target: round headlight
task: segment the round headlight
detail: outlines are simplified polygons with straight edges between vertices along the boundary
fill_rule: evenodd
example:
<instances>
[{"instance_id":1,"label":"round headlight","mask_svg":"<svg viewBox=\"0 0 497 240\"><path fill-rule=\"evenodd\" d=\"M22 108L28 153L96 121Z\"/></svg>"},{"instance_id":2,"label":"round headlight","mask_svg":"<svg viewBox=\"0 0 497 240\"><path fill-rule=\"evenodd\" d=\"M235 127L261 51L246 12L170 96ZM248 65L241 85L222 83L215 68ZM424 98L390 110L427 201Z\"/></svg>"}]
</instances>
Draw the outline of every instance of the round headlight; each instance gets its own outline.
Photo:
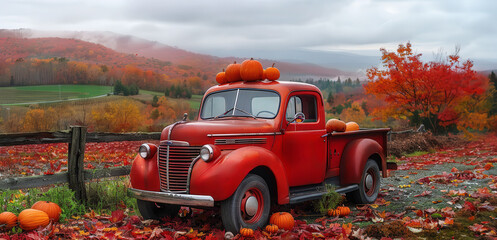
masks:
<instances>
[{"instance_id":1,"label":"round headlight","mask_svg":"<svg viewBox=\"0 0 497 240\"><path fill-rule=\"evenodd\" d=\"M200 156L202 159L203 160L207 162L211 160L212 160L214 152L213 148L209 145L205 145L201 148L200 152Z\"/></svg>"},{"instance_id":2,"label":"round headlight","mask_svg":"<svg viewBox=\"0 0 497 240\"><path fill-rule=\"evenodd\" d=\"M146 158L150 157L151 154L150 147L148 144L142 144L139 149L139 154L142 158L146 159Z\"/></svg>"}]
</instances>

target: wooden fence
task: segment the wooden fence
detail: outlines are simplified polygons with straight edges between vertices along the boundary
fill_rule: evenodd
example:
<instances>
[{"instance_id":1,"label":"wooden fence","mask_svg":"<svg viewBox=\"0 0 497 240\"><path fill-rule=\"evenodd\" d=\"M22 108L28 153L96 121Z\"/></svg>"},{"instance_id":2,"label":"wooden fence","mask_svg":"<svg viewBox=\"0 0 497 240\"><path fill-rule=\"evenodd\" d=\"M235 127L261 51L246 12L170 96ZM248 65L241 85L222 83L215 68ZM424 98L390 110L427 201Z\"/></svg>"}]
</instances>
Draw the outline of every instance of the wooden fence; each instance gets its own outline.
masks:
<instances>
[{"instance_id":1,"label":"wooden fence","mask_svg":"<svg viewBox=\"0 0 497 240\"><path fill-rule=\"evenodd\" d=\"M13 189L35 188L60 183L68 183L70 188L74 191L77 199L84 201L86 200L86 195L85 182L94 179L109 177L128 175L130 171L130 166L116 167L102 169L88 170L84 170L84 155L86 142L103 142L126 141L155 140L160 140L160 132L148 133L126 133L122 134L110 133L87 133L86 127L74 126L69 131L53 132L24 133L18 134L0 134L0 146L8 146L32 144L61 143L68 143L68 171L50 175L46 175L22 177L17 177L0 180L0 190Z\"/></svg>"}]
</instances>

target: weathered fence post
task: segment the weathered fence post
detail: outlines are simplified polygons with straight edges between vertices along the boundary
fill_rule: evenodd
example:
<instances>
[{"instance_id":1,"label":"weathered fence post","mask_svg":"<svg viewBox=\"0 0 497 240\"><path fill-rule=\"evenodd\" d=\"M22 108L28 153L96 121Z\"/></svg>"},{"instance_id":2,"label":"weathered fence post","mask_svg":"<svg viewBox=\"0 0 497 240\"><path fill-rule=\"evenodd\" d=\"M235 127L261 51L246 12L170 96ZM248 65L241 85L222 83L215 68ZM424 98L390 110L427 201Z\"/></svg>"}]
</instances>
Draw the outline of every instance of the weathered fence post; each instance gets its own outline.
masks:
<instances>
[{"instance_id":1,"label":"weathered fence post","mask_svg":"<svg viewBox=\"0 0 497 240\"><path fill-rule=\"evenodd\" d=\"M86 137L86 127L78 126L71 126L71 140L68 146L68 176L69 188L75 192L75 198L83 202L86 202L86 191L84 177L84 156Z\"/></svg>"}]
</instances>

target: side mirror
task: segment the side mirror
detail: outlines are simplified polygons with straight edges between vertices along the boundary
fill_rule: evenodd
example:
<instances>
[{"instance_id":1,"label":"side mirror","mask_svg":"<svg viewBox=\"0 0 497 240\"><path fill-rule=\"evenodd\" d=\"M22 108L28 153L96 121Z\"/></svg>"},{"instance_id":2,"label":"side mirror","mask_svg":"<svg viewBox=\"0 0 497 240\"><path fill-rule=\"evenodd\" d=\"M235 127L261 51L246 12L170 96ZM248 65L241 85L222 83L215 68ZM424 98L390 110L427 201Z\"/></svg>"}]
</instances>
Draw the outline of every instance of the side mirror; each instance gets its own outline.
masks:
<instances>
[{"instance_id":1,"label":"side mirror","mask_svg":"<svg viewBox=\"0 0 497 240\"><path fill-rule=\"evenodd\" d=\"M296 113L293 119L290 123L295 121L297 123L301 123L305 121L305 115L301 112L297 112L299 113Z\"/></svg>"},{"instance_id":2,"label":"side mirror","mask_svg":"<svg viewBox=\"0 0 497 240\"><path fill-rule=\"evenodd\" d=\"M283 133L289 125L289 124L293 122L300 123L304 122L305 120L305 115L301 112L299 112L295 114L293 119L290 121L288 123L284 129L282 129Z\"/></svg>"}]
</instances>

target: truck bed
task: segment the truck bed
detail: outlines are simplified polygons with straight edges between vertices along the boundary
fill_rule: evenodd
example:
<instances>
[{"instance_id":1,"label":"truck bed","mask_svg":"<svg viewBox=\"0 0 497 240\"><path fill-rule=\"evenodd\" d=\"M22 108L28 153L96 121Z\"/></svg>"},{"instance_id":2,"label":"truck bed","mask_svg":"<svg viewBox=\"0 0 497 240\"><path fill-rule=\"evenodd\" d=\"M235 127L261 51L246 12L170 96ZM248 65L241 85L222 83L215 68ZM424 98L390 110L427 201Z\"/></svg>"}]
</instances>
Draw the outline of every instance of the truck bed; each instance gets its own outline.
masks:
<instances>
[{"instance_id":1,"label":"truck bed","mask_svg":"<svg viewBox=\"0 0 497 240\"><path fill-rule=\"evenodd\" d=\"M342 154L345 147L348 143L356 139L368 138L373 140L379 143L383 148L384 152L383 153L385 157L387 153L387 133L391 130L388 128L378 128L376 129L361 129L357 131L343 132L331 132L322 136L327 138L328 145L327 152L327 169L326 178L334 177L339 175L339 169L341 161L346 161L346 159L342 159Z\"/></svg>"}]
</instances>

